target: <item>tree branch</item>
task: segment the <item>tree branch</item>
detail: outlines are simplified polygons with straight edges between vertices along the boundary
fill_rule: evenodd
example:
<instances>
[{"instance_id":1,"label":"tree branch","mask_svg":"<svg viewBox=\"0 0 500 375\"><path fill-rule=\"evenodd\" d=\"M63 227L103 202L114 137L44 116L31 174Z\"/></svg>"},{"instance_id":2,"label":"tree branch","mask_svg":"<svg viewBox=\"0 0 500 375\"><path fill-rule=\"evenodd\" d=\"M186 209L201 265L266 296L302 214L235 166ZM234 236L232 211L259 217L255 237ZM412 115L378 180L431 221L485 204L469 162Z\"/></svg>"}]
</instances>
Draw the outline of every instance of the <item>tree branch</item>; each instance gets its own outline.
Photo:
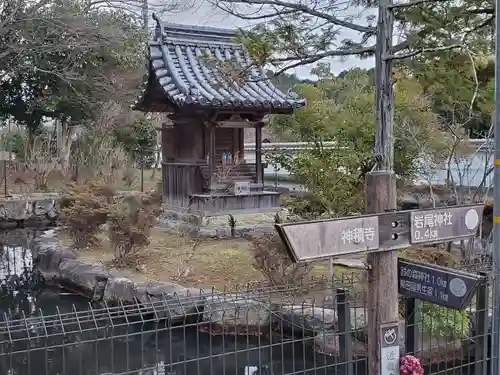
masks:
<instances>
[{"instance_id":1,"label":"tree branch","mask_svg":"<svg viewBox=\"0 0 500 375\"><path fill-rule=\"evenodd\" d=\"M288 15L296 13L300 12L299 11L295 10L290 10L278 12L271 13L259 16L248 16L237 13L227 7L223 6L225 7L217 6L222 10L223 10L231 15L239 18L245 20L260 20L277 17L279 16Z\"/></svg>"},{"instance_id":2,"label":"tree branch","mask_svg":"<svg viewBox=\"0 0 500 375\"><path fill-rule=\"evenodd\" d=\"M314 63L322 59L330 57L350 56L366 54L375 52L375 45L371 46L357 49L352 49L329 51L313 55L298 57L290 57L274 59L268 61L271 63L280 63L287 62L296 61L296 62L281 69L275 72L274 76L278 76L286 71L300 66Z\"/></svg>"},{"instance_id":3,"label":"tree branch","mask_svg":"<svg viewBox=\"0 0 500 375\"><path fill-rule=\"evenodd\" d=\"M392 4L387 7L390 9L399 9L404 8L421 5L428 3L433 3L450 1L448 0L415 0L407 2L406 3Z\"/></svg>"},{"instance_id":4,"label":"tree branch","mask_svg":"<svg viewBox=\"0 0 500 375\"><path fill-rule=\"evenodd\" d=\"M474 14L485 14L494 15L495 13L495 9L493 8L480 8L476 9L471 9L467 11L467 13Z\"/></svg>"},{"instance_id":5,"label":"tree branch","mask_svg":"<svg viewBox=\"0 0 500 375\"><path fill-rule=\"evenodd\" d=\"M398 60L407 58L415 56L422 53L428 52L432 52L445 51L459 48L463 48L463 45L459 44L453 44L453 45L431 48L422 48L402 54L396 55L397 54L392 55L388 55L383 57L384 60Z\"/></svg>"},{"instance_id":6,"label":"tree branch","mask_svg":"<svg viewBox=\"0 0 500 375\"><path fill-rule=\"evenodd\" d=\"M364 33L367 32L371 32L375 30L373 27L360 25L356 24L346 21L344 21L331 15L317 10L307 6L302 3L289 2L281 0L220 0L221 2L226 3L231 3L235 4L239 3L257 5L272 5L289 9L304 13L326 20L331 23L335 25L343 27L356 31Z\"/></svg>"}]
</instances>

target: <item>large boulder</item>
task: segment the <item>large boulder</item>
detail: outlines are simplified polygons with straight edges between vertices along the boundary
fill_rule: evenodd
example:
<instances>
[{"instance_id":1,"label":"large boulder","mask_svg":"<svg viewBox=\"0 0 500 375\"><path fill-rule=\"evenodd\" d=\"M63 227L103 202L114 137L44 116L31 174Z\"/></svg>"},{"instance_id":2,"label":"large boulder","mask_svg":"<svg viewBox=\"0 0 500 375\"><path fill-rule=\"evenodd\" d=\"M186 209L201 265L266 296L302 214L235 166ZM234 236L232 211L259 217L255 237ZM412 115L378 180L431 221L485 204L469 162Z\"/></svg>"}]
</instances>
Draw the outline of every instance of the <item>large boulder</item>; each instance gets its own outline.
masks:
<instances>
[{"instance_id":1,"label":"large boulder","mask_svg":"<svg viewBox=\"0 0 500 375\"><path fill-rule=\"evenodd\" d=\"M203 322L209 323L209 331L213 334L224 334L228 333L239 334L254 334L258 335L269 331L272 308L269 305L243 295L237 294L214 293L206 297L206 306L203 315Z\"/></svg>"},{"instance_id":2,"label":"large boulder","mask_svg":"<svg viewBox=\"0 0 500 375\"><path fill-rule=\"evenodd\" d=\"M146 309L146 312L152 313L158 319L165 319L169 320L171 324L176 324L185 323L193 320L198 321L201 314L205 306L205 298L198 289L186 288L178 284L167 282L155 281L137 284L136 297L137 301Z\"/></svg>"},{"instance_id":3,"label":"large boulder","mask_svg":"<svg viewBox=\"0 0 500 375\"><path fill-rule=\"evenodd\" d=\"M128 278L117 275L113 275L113 272L111 277L107 282L104 290L103 299L104 300L113 304L117 304L121 302L125 304L135 303L137 296L137 284Z\"/></svg>"},{"instance_id":4,"label":"large boulder","mask_svg":"<svg viewBox=\"0 0 500 375\"><path fill-rule=\"evenodd\" d=\"M59 213L59 200L53 199L41 199L33 202L33 217L40 219L47 219L52 220L58 217Z\"/></svg>"},{"instance_id":5,"label":"large boulder","mask_svg":"<svg viewBox=\"0 0 500 375\"><path fill-rule=\"evenodd\" d=\"M327 330L325 331L321 331L317 333L313 340L313 348L316 352L330 356L339 356L339 348L340 346L339 341L339 337L338 332L331 330Z\"/></svg>"},{"instance_id":6,"label":"large boulder","mask_svg":"<svg viewBox=\"0 0 500 375\"><path fill-rule=\"evenodd\" d=\"M33 264L36 270L45 282L50 282L59 278L60 276L60 265L65 260L76 260L77 254L73 251L59 247L56 239L49 238L42 240L38 240L33 250Z\"/></svg>"},{"instance_id":7,"label":"large boulder","mask_svg":"<svg viewBox=\"0 0 500 375\"><path fill-rule=\"evenodd\" d=\"M320 307L297 305L286 305L281 307L276 312L275 325L275 329L292 335L307 336L315 336L316 333L329 330L336 329L338 319L336 310Z\"/></svg>"},{"instance_id":8,"label":"large boulder","mask_svg":"<svg viewBox=\"0 0 500 375\"><path fill-rule=\"evenodd\" d=\"M104 292L105 286L111 275L100 265L84 263L75 259L63 259L59 265L59 274L58 278L61 285L68 289L92 299L101 299Z\"/></svg>"},{"instance_id":9,"label":"large boulder","mask_svg":"<svg viewBox=\"0 0 500 375\"><path fill-rule=\"evenodd\" d=\"M321 354L329 356L336 356L340 355L340 340L339 333L333 330L325 330L317 333L313 340L313 350ZM367 350L367 345L359 341L352 337L352 354L356 357L366 356Z\"/></svg>"}]
</instances>

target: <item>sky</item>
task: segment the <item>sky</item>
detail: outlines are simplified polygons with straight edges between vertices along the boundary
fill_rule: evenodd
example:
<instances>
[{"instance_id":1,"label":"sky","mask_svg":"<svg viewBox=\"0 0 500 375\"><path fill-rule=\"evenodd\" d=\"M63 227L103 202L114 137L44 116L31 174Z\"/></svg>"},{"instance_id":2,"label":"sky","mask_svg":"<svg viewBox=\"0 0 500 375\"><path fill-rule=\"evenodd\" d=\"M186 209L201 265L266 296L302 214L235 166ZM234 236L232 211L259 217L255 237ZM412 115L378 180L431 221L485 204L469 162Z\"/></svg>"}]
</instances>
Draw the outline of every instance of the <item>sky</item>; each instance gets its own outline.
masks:
<instances>
[{"instance_id":1,"label":"sky","mask_svg":"<svg viewBox=\"0 0 500 375\"><path fill-rule=\"evenodd\" d=\"M161 19L165 22L179 23L188 25L205 26L228 28L246 27L251 26L249 22L230 15L219 9L217 9L206 0L195 0L195 5L187 10L182 12L176 12L170 15L164 14ZM349 57L341 60L340 58L329 60L333 74L337 74L345 70L351 69L356 67L369 69L373 67L374 63L373 59L360 60L354 57ZM312 66L304 66L288 71L288 73L295 73L298 77L303 79L308 78L312 78L309 72ZM353 36L346 33L339 35L339 40Z\"/></svg>"}]
</instances>

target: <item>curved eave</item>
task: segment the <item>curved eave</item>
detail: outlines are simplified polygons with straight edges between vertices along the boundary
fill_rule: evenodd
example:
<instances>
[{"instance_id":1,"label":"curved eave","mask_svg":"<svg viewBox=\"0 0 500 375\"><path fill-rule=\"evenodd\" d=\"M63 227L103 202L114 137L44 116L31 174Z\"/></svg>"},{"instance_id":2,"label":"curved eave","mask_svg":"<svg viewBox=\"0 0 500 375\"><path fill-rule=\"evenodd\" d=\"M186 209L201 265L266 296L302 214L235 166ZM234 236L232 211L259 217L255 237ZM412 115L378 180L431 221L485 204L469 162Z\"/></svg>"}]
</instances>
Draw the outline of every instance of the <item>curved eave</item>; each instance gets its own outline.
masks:
<instances>
[{"instance_id":1,"label":"curved eave","mask_svg":"<svg viewBox=\"0 0 500 375\"><path fill-rule=\"evenodd\" d=\"M187 107L204 111L217 110L247 111L272 114L290 114L296 109L306 105L305 99L299 99L296 94L290 92L286 94L277 89L267 78L263 69L259 68L252 68L251 79L242 85L228 84L214 86L214 70L199 62L199 56L204 53L213 54L220 62L233 57L243 66L250 66L249 57L242 48L233 44L225 46L214 46L195 44L179 44L178 40L173 43L161 39L149 43L147 52L148 70L144 77L142 91L132 108L141 111L152 111L156 108L168 107L172 110L183 107Z\"/></svg>"}]
</instances>

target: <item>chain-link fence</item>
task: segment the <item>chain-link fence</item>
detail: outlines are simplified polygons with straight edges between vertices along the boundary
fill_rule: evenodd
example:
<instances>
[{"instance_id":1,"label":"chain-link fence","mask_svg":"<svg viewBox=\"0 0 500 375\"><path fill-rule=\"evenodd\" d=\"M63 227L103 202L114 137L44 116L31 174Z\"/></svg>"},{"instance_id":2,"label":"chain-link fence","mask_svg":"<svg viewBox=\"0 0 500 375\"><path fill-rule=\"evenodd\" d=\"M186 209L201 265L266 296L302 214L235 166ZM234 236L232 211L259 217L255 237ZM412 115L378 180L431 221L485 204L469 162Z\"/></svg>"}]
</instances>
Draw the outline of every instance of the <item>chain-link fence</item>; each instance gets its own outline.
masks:
<instances>
[{"instance_id":1,"label":"chain-link fence","mask_svg":"<svg viewBox=\"0 0 500 375\"><path fill-rule=\"evenodd\" d=\"M18 375L177 374L279 375L283 374L366 374L367 328L367 313L364 292L365 276L360 272L336 277L333 281L314 280L287 287L273 287L257 284L231 291L210 291L184 297L169 295L150 303L129 305L104 303L86 305L78 298L78 308L74 303L75 297L66 302L63 298L41 302L42 296L31 296L30 309L15 305L5 308L0 323L0 374ZM448 309L413 299L400 299L400 354L413 354L421 360L427 374L467 374L482 375L488 373L491 292L487 281L480 285L469 307L463 311Z\"/></svg>"}]
</instances>

